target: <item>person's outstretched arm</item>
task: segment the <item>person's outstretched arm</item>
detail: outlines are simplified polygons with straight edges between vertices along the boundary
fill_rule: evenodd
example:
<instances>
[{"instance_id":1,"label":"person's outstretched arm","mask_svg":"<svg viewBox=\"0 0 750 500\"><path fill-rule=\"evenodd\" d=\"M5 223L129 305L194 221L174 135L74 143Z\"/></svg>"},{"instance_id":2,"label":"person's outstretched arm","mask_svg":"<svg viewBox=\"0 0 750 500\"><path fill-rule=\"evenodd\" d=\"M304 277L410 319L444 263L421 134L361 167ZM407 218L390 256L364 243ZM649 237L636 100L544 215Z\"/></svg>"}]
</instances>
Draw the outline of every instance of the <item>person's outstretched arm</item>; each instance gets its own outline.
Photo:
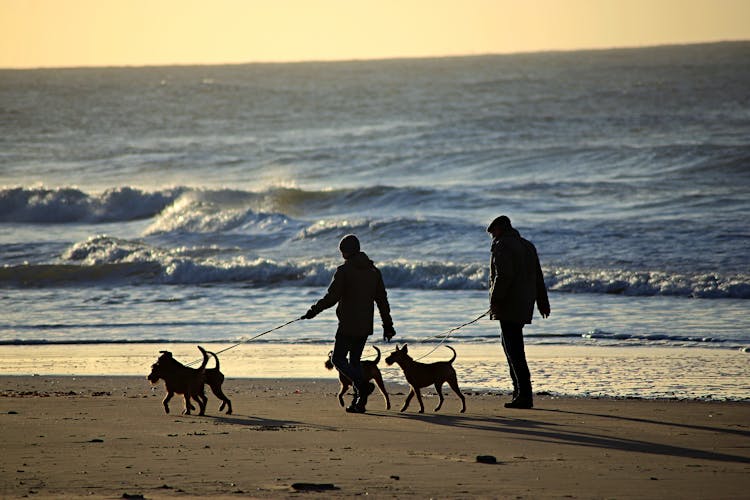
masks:
<instances>
[{"instance_id":1,"label":"person's outstretched arm","mask_svg":"<svg viewBox=\"0 0 750 500\"><path fill-rule=\"evenodd\" d=\"M333 306L340 300L343 289L343 282L340 269L337 269L328 288L326 295L312 306L310 308L302 318L303 319L311 319L324 310Z\"/></svg>"}]
</instances>

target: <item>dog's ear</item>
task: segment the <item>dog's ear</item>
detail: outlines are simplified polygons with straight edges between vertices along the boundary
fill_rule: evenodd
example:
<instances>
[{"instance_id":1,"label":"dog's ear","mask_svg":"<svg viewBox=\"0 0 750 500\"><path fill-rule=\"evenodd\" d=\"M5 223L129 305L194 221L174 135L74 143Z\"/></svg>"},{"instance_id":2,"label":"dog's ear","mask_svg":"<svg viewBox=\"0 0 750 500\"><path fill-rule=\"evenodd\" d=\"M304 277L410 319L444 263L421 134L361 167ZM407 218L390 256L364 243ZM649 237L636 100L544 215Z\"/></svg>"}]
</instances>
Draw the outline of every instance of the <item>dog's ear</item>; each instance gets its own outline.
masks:
<instances>
[{"instance_id":1,"label":"dog's ear","mask_svg":"<svg viewBox=\"0 0 750 500\"><path fill-rule=\"evenodd\" d=\"M161 355L167 358L172 358L172 353L169 351L160 351Z\"/></svg>"},{"instance_id":2,"label":"dog's ear","mask_svg":"<svg viewBox=\"0 0 750 500\"><path fill-rule=\"evenodd\" d=\"M402 350L405 354L406 352L407 354L408 350L407 344L404 344L402 348Z\"/></svg>"}]
</instances>

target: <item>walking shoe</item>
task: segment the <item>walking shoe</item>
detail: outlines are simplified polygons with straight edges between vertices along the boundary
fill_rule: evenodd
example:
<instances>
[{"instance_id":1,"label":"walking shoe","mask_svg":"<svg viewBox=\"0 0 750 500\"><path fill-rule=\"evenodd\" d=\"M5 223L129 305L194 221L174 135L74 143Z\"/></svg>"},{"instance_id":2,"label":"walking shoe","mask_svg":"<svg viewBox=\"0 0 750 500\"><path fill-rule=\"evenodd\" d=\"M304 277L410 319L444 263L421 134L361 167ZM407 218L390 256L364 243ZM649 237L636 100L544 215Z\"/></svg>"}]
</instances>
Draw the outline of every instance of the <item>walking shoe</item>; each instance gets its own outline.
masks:
<instances>
[{"instance_id":1,"label":"walking shoe","mask_svg":"<svg viewBox=\"0 0 750 500\"><path fill-rule=\"evenodd\" d=\"M348 413L365 413L366 411L365 407L357 402L358 403L353 403L348 407L344 410Z\"/></svg>"},{"instance_id":2,"label":"walking shoe","mask_svg":"<svg viewBox=\"0 0 750 500\"><path fill-rule=\"evenodd\" d=\"M533 400L530 398L517 398L509 402L504 404L504 408L525 409L529 409L533 408Z\"/></svg>"}]
</instances>

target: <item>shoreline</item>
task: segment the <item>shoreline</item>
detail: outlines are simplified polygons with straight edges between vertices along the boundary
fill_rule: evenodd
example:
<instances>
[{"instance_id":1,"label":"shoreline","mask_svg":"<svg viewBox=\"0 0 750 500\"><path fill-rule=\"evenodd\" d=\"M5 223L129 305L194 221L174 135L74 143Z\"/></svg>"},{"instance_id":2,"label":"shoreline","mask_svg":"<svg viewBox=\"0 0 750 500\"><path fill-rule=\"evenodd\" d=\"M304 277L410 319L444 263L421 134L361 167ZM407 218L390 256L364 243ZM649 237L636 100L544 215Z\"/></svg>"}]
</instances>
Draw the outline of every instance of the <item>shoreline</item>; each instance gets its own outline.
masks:
<instances>
[{"instance_id":1,"label":"shoreline","mask_svg":"<svg viewBox=\"0 0 750 500\"><path fill-rule=\"evenodd\" d=\"M415 401L404 414L398 411L405 397L405 385L388 386L393 407L388 411L377 389L364 415L346 414L336 401L337 381L314 379L227 379L223 390L232 399L234 415L218 413L218 400L207 390L209 401L206 416L180 415L182 402L178 396L171 401L172 414L166 415L162 409L163 383L153 388L141 377L100 377L0 376L0 433L5 448L0 460L0 495L4 498L51 498L68 497L169 499L174 498L298 498L300 482L328 497L340 498L363 495L381 498L479 497L484 498L740 498L750 489L750 402L630 400L536 396L534 410L503 409L507 396L466 390L467 413L459 413L459 400L446 389L446 400L439 414L431 411L437 399L433 391L424 391L426 411L420 415ZM495 463L480 463L478 456L494 456Z\"/></svg>"},{"instance_id":2,"label":"shoreline","mask_svg":"<svg viewBox=\"0 0 750 500\"><path fill-rule=\"evenodd\" d=\"M559 397L599 397L686 400L750 401L750 353L712 348L568 346L529 344L526 348L535 393ZM194 344L107 344L0 346L0 376L132 376L145 378L161 350L172 351L176 359L186 364L199 359L199 352ZM271 379L278 380L305 379L336 380L336 374L322 367L331 346L319 344L258 344L244 345L220 354L221 370L228 379ZM459 385L467 390L490 391L498 393L510 392L511 386L504 357L499 342L483 344L453 344L459 354L454 364L458 374ZM387 385L406 383L398 366L386 366L384 359L396 344L376 344L381 352L380 370ZM449 358L450 351L441 347L422 361L427 363ZM431 345L410 344L410 352L416 359L432 350ZM201 343L209 351L220 351L231 344ZM369 344L362 359L373 359L376 353Z\"/></svg>"}]
</instances>

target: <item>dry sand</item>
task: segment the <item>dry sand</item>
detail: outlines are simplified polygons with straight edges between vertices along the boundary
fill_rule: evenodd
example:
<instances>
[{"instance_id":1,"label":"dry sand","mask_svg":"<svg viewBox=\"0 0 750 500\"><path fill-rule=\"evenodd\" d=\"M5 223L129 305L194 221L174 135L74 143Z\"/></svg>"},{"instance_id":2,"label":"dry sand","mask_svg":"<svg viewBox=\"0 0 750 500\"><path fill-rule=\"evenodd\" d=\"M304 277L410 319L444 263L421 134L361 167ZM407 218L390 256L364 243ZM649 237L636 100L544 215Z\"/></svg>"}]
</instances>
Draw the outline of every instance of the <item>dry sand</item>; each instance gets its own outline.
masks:
<instances>
[{"instance_id":1,"label":"dry sand","mask_svg":"<svg viewBox=\"0 0 750 500\"><path fill-rule=\"evenodd\" d=\"M446 391L446 402L440 413L431 412L437 399L434 393L425 398L426 412L418 415L415 401L406 413L398 413L406 388L390 384L394 409L387 411L377 390L365 415L347 415L334 399L338 386L334 379L314 380L227 379L224 389L235 404L233 416L218 414L218 400L210 394L207 416L181 416L182 400L175 397L171 404L173 413L166 415L162 410L163 385L153 390L144 378L131 377L0 377L0 428L2 448L0 459L0 495L4 498L30 497L149 498L321 498L365 495L378 498L750 498L750 403L659 400L568 399L538 396L534 410L510 410L502 407L508 396L476 391L467 395L467 413L458 414L459 400ZM320 491L297 492L295 483L319 485ZM478 463L478 455L493 455L498 463Z\"/></svg>"}]
</instances>

